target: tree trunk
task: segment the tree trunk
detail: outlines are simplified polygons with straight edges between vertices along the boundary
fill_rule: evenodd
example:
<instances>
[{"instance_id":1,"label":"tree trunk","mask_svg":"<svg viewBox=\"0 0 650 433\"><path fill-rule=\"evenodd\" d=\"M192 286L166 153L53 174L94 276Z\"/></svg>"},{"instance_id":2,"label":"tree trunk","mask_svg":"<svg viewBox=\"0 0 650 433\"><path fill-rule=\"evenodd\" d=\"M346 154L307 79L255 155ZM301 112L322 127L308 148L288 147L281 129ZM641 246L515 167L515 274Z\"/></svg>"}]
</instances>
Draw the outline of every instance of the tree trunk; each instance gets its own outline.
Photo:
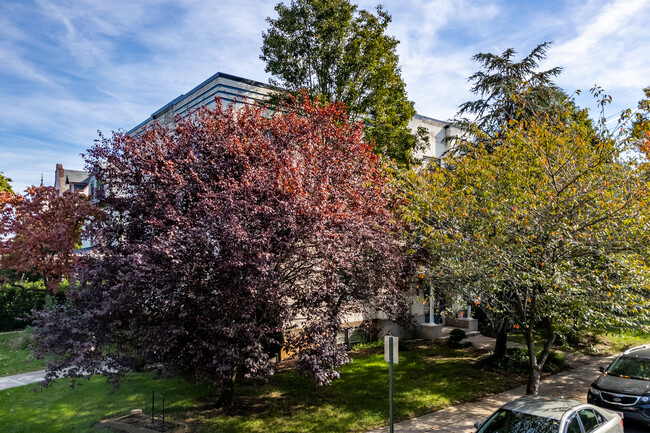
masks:
<instances>
[{"instance_id":1,"label":"tree trunk","mask_svg":"<svg viewBox=\"0 0 650 433\"><path fill-rule=\"evenodd\" d=\"M539 387L540 373L540 367L537 359L536 352L533 329L533 325L527 327L524 331L528 350L529 364L528 380L527 384L526 393L528 395L536 395Z\"/></svg>"},{"instance_id":2,"label":"tree trunk","mask_svg":"<svg viewBox=\"0 0 650 433\"><path fill-rule=\"evenodd\" d=\"M538 393L540 378L540 369L536 367L529 370L528 379L526 390L526 395L535 395Z\"/></svg>"},{"instance_id":3,"label":"tree trunk","mask_svg":"<svg viewBox=\"0 0 650 433\"><path fill-rule=\"evenodd\" d=\"M236 375L234 371L231 376L223 382L221 389L220 400L219 398L218 406L223 407L228 407L232 406L233 399L234 393L234 387Z\"/></svg>"},{"instance_id":4,"label":"tree trunk","mask_svg":"<svg viewBox=\"0 0 650 433\"><path fill-rule=\"evenodd\" d=\"M501 321L499 328L497 332L493 358L499 359L505 356L507 347L508 325L509 324L507 318Z\"/></svg>"}]
</instances>

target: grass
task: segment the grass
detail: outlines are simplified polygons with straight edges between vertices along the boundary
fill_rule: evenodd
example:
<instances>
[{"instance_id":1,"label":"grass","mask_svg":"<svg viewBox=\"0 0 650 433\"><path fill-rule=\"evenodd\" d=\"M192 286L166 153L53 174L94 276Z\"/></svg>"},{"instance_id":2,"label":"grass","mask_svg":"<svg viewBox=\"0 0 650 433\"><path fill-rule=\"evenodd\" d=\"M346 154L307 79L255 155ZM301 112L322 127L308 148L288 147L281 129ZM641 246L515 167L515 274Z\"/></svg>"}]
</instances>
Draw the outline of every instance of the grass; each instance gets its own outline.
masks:
<instances>
[{"instance_id":1,"label":"grass","mask_svg":"<svg viewBox=\"0 0 650 433\"><path fill-rule=\"evenodd\" d=\"M259 387L251 384L238 387L235 402L239 407L248 407L245 411L238 409L227 410L219 409L188 414L192 422L192 431L233 433L246 432L361 432L382 426L388 423L388 367L381 352L358 358L341 369L341 378L328 387L318 387L310 380L290 371L272 377L266 385ZM396 421L425 414L457 403L479 399L489 394L512 388L520 379L481 370L473 364L481 354L471 349L455 349L440 344L424 348L399 352L399 361L394 370L394 408Z\"/></svg>"},{"instance_id":2,"label":"grass","mask_svg":"<svg viewBox=\"0 0 650 433\"><path fill-rule=\"evenodd\" d=\"M276 374L266 384L242 383L237 384L234 405L231 409L215 409L216 394L204 385L194 385L179 379L154 380L150 374L132 374L115 395L109 395L110 388L101 377L83 382L83 386L70 390L67 380L59 380L47 389L29 386L0 391L0 424L5 432L91 432L93 423L110 416L124 415L134 408L143 408L147 414L152 388L164 395L169 405L168 412L175 420L186 420L192 432L333 432L360 432L388 424L388 367L378 347L361 350L362 355L341 369L341 378L328 387L318 387L310 380L289 369ZM397 420L418 416L457 403L476 400L490 394L509 389L523 382L523 378L483 371L474 365L481 353L472 349L458 349L440 345L428 345L415 349L401 351L395 369L394 409Z\"/></svg>"},{"instance_id":3,"label":"grass","mask_svg":"<svg viewBox=\"0 0 650 433\"><path fill-rule=\"evenodd\" d=\"M610 328L597 337L600 343L599 348L604 354L614 354L619 353L629 348L645 344L650 344L650 333L633 330L622 330L619 328Z\"/></svg>"},{"instance_id":4,"label":"grass","mask_svg":"<svg viewBox=\"0 0 650 433\"><path fill-rule=\"evenodd\" d=\"M150 413L151 397L152 389L166 396L166 413L174 420L189 407L193 407L197 399L211 393L207 386L192 384L180 379L168 379L154 380L152 374L132 374L125 379L120 389L114 394L110 394L111 388L104 377L94 377L90 381L82 380L80 385L71 390L68 380L57 380L51 387L43 388L37 385L28 385L17 388L0 390L0 430L4 433L69 432L98 432L91 427L95 422L111 416L127 415L131 409L140 408Z\"/></svg>"},{"instance_id":5,"label":"grass","mask_svg":"<svg viewBox=\"0 0 650 433\"><path fill-rule=\"evenodd\" d=\"M0 377L44 369L45 367L45 361L32 359L29 347L31 334L29 330L0 333Z\"/></svg>"},{"instance_id":6,"label":"grass","mask_svg":"<svg viewBox=\"0 0 650 433\"><path fill-rule=\"evenodd\" d=\"M586 330L580 334L580 341L571 343L567 342L565 346L559 346L562 350L569 349L587 353L593 355L610 355L619 353L629 348L645 344L650 344L650 333L638 330L624 329L616 327L610 327L602 331ZM537 348L541 347L545 342L546 334L544 330L534 333L535 343ZM508 340L526 345L523 333L512 333L508 335ZM555 344L557 347L558 341Z\"/></svg>"}]
</instances>

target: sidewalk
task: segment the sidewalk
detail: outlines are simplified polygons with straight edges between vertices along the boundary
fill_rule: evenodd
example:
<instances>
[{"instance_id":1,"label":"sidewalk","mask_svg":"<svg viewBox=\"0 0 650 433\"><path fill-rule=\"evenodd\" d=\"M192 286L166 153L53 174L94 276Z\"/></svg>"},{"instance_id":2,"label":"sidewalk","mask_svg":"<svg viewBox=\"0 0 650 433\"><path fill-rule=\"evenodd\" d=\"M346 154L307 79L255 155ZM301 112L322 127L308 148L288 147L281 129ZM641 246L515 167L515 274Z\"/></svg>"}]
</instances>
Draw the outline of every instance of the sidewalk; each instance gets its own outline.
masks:
<instances>
[{"instance_id":1,"label":"sidewalk","mask_svg":"<svg viewBox=\"0 0 650 433\"><path fill-rule=\"evenodd\" d=\"M419 433L428 432L453 433L471 433L475 432L474 422L483 421L492 413L502 405L518 397L525 395L526 386L524 385L487 398L483 400L451 407L416 418L408 420L395 424L394 431L401 433ZM539 395L553 397L564 397L586 402L587 389L599 374L598 367L608 365L615 357L601 358L583 356L575 358L568 358L572 369L541 379ZM492 349L494 345L494 339L478 335L466 339L479 348ZM389 433L389 427L387 426L367 433Z\"/></svg>"},{"instance_id":2,"label":"sidewalk","mask_svg":"<svg viewBox=\"0 0 650 433\"><path fill-rule=\"evenodd\" d=\"M44 380L45 374L45 370L40 370L38 371L31 372L10 376L0 377L0 390L26 385L31 383L35 383Z\"/></svg>"}]
</instances>

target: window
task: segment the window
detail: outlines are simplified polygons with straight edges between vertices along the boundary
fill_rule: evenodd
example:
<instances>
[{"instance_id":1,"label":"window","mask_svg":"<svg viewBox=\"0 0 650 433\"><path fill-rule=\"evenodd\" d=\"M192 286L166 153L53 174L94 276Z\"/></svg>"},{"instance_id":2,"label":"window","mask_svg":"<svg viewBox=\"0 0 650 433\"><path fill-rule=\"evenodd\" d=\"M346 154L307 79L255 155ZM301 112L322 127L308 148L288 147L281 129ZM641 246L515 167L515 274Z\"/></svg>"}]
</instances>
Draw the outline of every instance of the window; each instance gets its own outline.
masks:
<instances>
[{"instance_id":1,"label":"window","mask_svg":"<svg viewBox=\"0 0 650 433\"><path fill-rule=\"evenodd\" d=\"M579 424L578 417L574 415L570 421L566 429L566 433L581 433L581 429Z\"/></svg>"},{"instance_id":2,"label":"window","mask_svg":"<svg viewBox=\"0 0 650 433\"><path fill-rule=\"evenodd\" d=\"M585 433L589 433L597 429L603 422L603 418L595 413L592 409L584 409L579 412L579 416L584 428Z\"/></svg>"},{"instance_id":3,"label":"window","mask_svg":"<svg viewBox=\"0 0 650 433\"><path fill-rule=\"evenodd\" d=\"M490 418L480 429L478 433L528 433L532 432L539 433L557 433L559 429L558 425L558 421L533 415L502 409ZM582 433L578 429L576 433Z\"/></svg>"}]
</instances>

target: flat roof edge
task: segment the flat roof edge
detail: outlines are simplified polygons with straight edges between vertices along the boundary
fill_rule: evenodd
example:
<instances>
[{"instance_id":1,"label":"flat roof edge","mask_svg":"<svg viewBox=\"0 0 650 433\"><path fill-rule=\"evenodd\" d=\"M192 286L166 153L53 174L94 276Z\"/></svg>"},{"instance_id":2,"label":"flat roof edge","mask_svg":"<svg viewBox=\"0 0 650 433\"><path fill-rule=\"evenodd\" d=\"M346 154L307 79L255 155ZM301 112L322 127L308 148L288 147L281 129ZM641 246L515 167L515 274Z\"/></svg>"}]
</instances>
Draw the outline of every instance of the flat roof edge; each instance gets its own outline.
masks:
<instances>
[{"instance_id":1,"label":"flat roof edge","mask_svg":"<svg viewBox=\"0 0 650 433\"><path fill-rule=\"evenodd\" d=\"M187 96L196 92L218 78L222 78L231 80L254 86L266 88L270 90L278 90L277 88L269 84L221 72L217 72L187 92L178 96L171 101L152 113L150 117L129 130L127 133L130 134L151 121L160 113L164 111L169 107L172 106Z\"/></svg>"},{"instance_id":2,"label":"flat roof edge","mask_svg":"<svg viewBox=\"0 0 650 433\"><path fill-rule=\"evenodd\" d=\"M451 122L441 120L427 116L417 113L413 116L415 118L419 118L427 120L429 120L441 123L447 125L451 125Z\"/></svg>"}]
</instances>

